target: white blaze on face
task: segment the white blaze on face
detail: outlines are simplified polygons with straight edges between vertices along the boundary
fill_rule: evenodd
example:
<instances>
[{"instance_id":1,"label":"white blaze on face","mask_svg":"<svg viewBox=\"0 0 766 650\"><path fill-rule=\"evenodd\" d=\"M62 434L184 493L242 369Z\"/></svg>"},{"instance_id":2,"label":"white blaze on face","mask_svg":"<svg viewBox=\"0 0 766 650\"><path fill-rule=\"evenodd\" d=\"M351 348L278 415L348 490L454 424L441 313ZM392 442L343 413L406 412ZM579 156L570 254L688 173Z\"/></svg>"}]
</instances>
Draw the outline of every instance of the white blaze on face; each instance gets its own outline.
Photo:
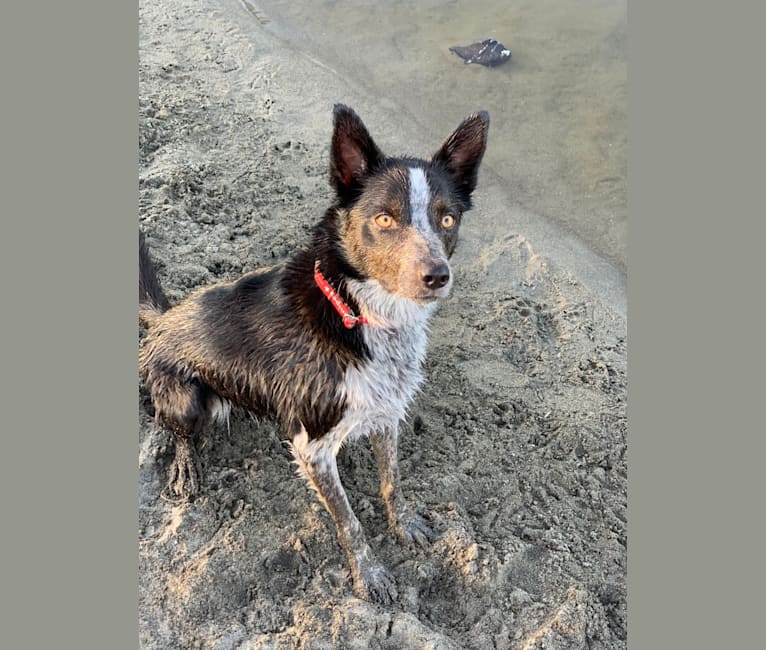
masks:
<instances>
[{"instance_id":1,"label":"white blaze on face","mask_svg":"<svg viewBox=\"0 0 766 650\"><path fill-rule=\"evenodd\" d=\"M409 171L410 195L410 208L413 226L419 231L430 241L434 235L434 232L428 217L428 207L430 200L430 190L425 173L422 168L412 167Z\"/></svg>"},{"instance_id":2,"label":"white blaze on face","mask_svg":"<svg viewBox=\"0 0 766 650\"><path fill-rule=\"evenodd\" d=\"M410 167L409 172L410 195L409 197L412 226L422 235L428 245L429 253L434 260L439 259L448 264L443 242L434 230L428 215L428 207L431 200L431 191L424 170L418 167Z\"/></svg>"}]
</instances>

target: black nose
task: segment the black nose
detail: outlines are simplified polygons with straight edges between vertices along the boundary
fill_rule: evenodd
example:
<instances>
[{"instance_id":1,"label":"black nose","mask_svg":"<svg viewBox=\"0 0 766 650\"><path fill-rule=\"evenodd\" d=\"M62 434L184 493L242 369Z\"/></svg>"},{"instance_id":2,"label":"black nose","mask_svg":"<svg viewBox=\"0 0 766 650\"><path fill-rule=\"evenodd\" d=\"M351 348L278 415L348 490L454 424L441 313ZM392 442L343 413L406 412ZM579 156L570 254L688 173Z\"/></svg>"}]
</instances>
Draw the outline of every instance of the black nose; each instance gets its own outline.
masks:
<instances>
[{"instance_id":1,"label":"black nose","mask_svg":"<svg viewBox=\"0 0 766 650\"><path fill-rule=\"evenodd\" d=\"M427 273L423 275L423 281L427 288L434 290L441 288L446 285L449 280L449 268L445 263L441 263L429 269Z\"/></svg>"}]
</instances>

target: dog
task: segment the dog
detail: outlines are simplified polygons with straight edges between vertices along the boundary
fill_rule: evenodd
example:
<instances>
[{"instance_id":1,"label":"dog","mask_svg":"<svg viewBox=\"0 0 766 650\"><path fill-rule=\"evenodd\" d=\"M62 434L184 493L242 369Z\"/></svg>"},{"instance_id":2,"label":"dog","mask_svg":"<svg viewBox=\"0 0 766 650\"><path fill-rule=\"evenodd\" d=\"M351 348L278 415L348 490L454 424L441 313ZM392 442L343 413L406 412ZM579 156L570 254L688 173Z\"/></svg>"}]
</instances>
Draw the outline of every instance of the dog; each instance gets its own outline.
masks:
<instances>
[{"instance_id":1,"label":"dog","mask_svg":"<svg viewBox=\"0 0 766 650\"><path fill-rule=\"evenodd\" d=\"M347 554L355 591L361 598L387 604L397 597L394 579L376 560L341 483L335 458L342 444L366 435L371 439L389 525L402 543L426 545L435 539L432 521L411 509L400 492L397 458L398 427L422 381L428 327L440 301L448 296L454 280L449 261L455 249L461 218L470 209L487 140L490 115L482 110L467 117L428 161L409 157L387 158L375 143L359 116L350 108L339 103L334 107L329 176L337 198L315 228L310 242L281 264L198 290L172 308L163 292L142 231L139 235L139 319L148 328L139 352L139 373L150 395L157 425L171 433L176 447L167 488L180 499L192 498L200 489L201 475L194 442L212 419L227 420L232 406L277 420L299 473L313 489L335 522L339 543Z\"/></svg>"}]
</instances>

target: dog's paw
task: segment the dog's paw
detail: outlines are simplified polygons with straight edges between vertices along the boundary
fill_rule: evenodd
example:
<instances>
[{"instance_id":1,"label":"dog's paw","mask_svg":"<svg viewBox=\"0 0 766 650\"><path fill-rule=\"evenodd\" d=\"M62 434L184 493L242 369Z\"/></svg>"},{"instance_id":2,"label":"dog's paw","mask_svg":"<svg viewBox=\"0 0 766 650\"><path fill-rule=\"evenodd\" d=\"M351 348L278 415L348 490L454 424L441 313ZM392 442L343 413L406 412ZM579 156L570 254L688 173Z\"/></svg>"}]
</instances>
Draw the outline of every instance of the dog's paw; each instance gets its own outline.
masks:
<instances>
[{"instance_id":1,"label":"dog's paw","mask_svg":"<svg viewBox=\"0 0 766 650\"><path fill-rule=\"evenodd\" d=\"M382 565L376 564L369 564L358 571L354 577L354 589L359 597L372 602L384 605L390 605L397 597L396 583L394 579L391 575Z\"/></svg>"},{"instance_id":2,"label":"dog's paw","mask_svg":"<svg viewBox=\"0 0 766 650\"><path fill-rule=\"evenodd\" d=\"M201 480L201 471L197 456L190 444L177 444L175 457L170 469L168 484L162 495L167 500L179 502L190 500L199 492Z\"/></svg>"},{"instance_id":3,"label":"dog's paw","mask_svg":"<svg viewBox=\"0 0 766 650\"><path fill-rule=\"evenodd\" d=\"M411 545L416 544L421 547L426 547L432 543L437 539L438 535L434 527L434 522L430 517L419 514L406 508L398 517L394 530L400 542L406 545Z\"/></svg>"}]
</instances>

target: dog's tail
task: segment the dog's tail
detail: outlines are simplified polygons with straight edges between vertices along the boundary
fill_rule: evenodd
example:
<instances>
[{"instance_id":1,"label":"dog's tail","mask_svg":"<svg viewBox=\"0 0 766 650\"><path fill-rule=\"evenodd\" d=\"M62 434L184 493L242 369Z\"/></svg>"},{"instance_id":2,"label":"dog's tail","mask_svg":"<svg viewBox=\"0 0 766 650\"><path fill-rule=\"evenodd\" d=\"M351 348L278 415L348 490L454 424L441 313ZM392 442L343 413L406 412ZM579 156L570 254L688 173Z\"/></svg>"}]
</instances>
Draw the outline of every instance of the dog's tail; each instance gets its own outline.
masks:
<instances>
[{"instance_id":1,"label":"dog's tail","mask_svg":"<svg viewBox=\"0 0 766 650\"><path fill-rule=\"evenodd\" d=\"M152 325L161 314L169 309L170 305L161 287L154 264L151 260L143 231L139 231L139 319L148 327Z\"/></svg>"}]
</instances>

